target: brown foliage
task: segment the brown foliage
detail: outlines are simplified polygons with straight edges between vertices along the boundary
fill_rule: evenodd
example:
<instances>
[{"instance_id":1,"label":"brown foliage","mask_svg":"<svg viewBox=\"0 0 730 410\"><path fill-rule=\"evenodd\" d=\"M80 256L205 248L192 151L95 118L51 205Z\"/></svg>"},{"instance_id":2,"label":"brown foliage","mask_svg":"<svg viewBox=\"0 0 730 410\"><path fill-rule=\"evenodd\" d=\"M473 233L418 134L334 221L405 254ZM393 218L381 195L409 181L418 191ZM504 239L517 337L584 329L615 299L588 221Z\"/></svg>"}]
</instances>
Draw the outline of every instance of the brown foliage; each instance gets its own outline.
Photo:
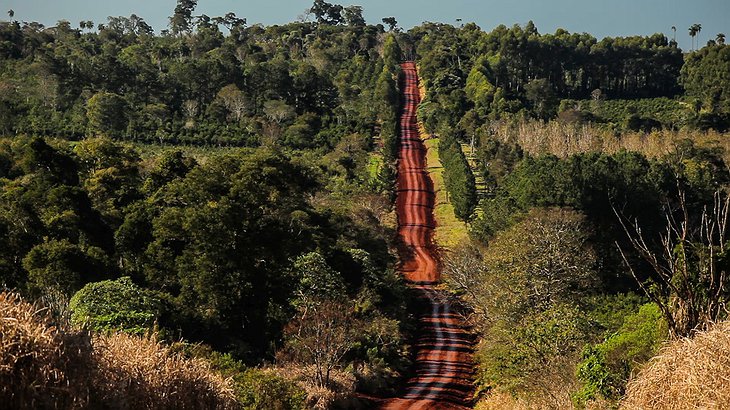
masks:
<instances>
[{"instance_id":1,"label":"brown foliage","mask_svg":"<svg viewBox=\"0 0 730 410\"><path fill-rule=\"evenodd\" d=\"M623 150L640 152L648 157L662 157L674 151L677 145L686 139L691 139L700 147L718 146L724 149L726 163L730 158L730 139L727 134L710 131L682 130L677 131L667 130L655 131L650 133L638 132L627 132L617 135L612 131L589 124L569 123L558 121L545 122L533 120L514 123L506 122L497 122L492 124L489 131L499 141L519 144L526 152L534 155L549 153L561 157L566 157L577 153L592 152L614 153Z\"/></svg>"},{"instance_id":2,"label":"brown foliage","mask_svg":"<svg viewBox=\"0 0 730 410\"><path fill-rule=\"evenodd\" d=\"M56 324L46 310L22 300L16 293L0 292L0 402L10 408L69 408L100 407L115 409L138 408L235 408L234 394L229 381L212 371L208 363L199 359L187 360L173 353L165 346L151 338L142 338L125 334L95 335L73 331L62 324Z\"/></svg>"},{"instance_id":3,"label":"brown foliage","mask_svg":"<svg viewBox=\"0 0 730 410\"><path fill-rule=\"evenodd\" d=\"M108 407L121 409L132 408L177 408L181 409L234 408L234 394L229 382L211 370L209 363L201 359L187 359L171 352L169 348L149 337L139 337L122 333L94 337L92 354L94 389L95 393Z\"/></svg>"},{"instance_id":4,"label":"brown foliage","mask_svg":"<svg viewBox=\"0 0 730 410\"><path fill-rule=\"evenodd\" d=\"M73 408L82 407L87 404L88 387L83 383L78 384L73 382L74 377L84 376L82 366L78 365L79 352L88 348L88 339L79 334L63 332L53 324L47 310L24 301L16 293L2 292L0 296L0 402L10 408Z\"/></svg>"},{"instance_id":5,"label":"brown foliage","mask_svg":"<svg viewBox=\"0 0 730 410\"><path fill-rule=\"evenodd\" d=\"M681 410L696 409L725 409L730 408L730 337L730 322L724 322L717 325L712 330L697 333L693 338L683 338L672 342L663 348L657 356L628 384L626 396L622 402L621 408L634 410L651 409Z\"/></svg>"}]
</instances>

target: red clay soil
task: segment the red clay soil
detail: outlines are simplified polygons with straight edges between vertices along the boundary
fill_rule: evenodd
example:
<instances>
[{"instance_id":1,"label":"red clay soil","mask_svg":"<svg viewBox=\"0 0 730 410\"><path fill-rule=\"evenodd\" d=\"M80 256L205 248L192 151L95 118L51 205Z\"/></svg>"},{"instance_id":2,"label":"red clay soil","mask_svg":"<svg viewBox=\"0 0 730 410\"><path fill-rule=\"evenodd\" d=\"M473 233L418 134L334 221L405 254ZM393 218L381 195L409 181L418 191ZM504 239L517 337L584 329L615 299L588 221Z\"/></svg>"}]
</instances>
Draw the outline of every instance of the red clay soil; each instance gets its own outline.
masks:
<instances>
[{"instance_id":1,"label":"red clay soil","mask_svg":"<svg viewBox=\"0 0 730 410\"><path fill-rule=\"evenodd\" d=\"M432 182L426 168L426 149L419 134L416 116L416 109L420 101L415 63L407 62L402 64L404 75L404 109L400 119L400 140L396 208L399 232L402 244L400 269L424 308L419 320L418 337L415 344L416 354L412 378L408 380L400 398L388 400L381 409L464 409L469 405L472 388L472 338L459 317L435 288L440 279L440 269L433 240L435 195Z\"/></svg>"}]
</instances>

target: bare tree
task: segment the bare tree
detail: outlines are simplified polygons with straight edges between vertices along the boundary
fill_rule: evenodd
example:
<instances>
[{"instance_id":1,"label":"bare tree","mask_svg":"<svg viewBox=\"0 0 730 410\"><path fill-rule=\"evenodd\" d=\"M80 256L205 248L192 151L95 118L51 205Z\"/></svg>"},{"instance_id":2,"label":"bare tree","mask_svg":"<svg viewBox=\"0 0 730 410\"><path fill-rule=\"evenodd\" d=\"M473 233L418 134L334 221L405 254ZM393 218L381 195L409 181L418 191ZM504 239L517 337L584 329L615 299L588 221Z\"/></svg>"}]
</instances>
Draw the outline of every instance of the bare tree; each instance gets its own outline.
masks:
<instances>
[{"instance_id":1,"label":"bare tree","mask_svg":"<svg viewBox=\"0 0 730 410\"><path fill-rule=\"evenodd\" d=\"M264 113L270 120L275 122L279 124L292 118L296 115L293 107L280 100L269 100L264 103Z\"/></svg>"},{"instance_id":2,"label":"bare tree","mask_svg":"<svg viewBox=\"0 0 730 410\"><path fill-rule=\"evenodd\" d=\"M197 115L198 111L198 107L199 105L197 101L195 100L186 100L183 104L183 108L186 118L193 118Z\"/></svg>"},{"instance_id":3,"label":"bare tree","mask_svg":"<svg viewBox=\"0 0 730 410\"><path fill-rule=\"evenodd\" d=\"M730 197L719 191L715 193L712 208L704 207L700 215L691 215L687 207L684 191L679 192L679 208L677 212L666 211L666 230L659 236L660 250L656 250L644 236L638 221L629 222L615 210L632 246L651 268L650 277L645 280L640 279L628 259L623 249L618 247L633 276L650 299L659 306L668 324L672 337L690 336L693 331L706 328L712 323L721 319L727 314L726 303L728 293L726 288L727 274L724 265L728 216L730 209Z\"/></svg>"},{"instance_id":4,"label":"bare tree","mask_svg":"<svg viewBox=\"0 0 730 410\"><path fill-rule=\"evenodd\" d=\"M311 304L306 307L301 307L298 315L284 329L288 350L293 359L303 364L312 365L314 370L313 380L318 386L326 387L330 386L330 373L340 365L345 355L350 351L357 339L357 330L359 326L352 312L352 308L343 302L323 299Z\"/></svg>"},{"instance_id":5,"label":"bare tree","mask_svg":"<svg viewBox=\"0 0 730 410\"><path fill-rule=\"evenodd\" d=\"M243 116L246 112L248 105L247 101L242 91L234 84L229 84L221 89L218 93L218 98L222 103L224 107L228 110L236 121L240 121Z\"/></svg>"}]
</instances>

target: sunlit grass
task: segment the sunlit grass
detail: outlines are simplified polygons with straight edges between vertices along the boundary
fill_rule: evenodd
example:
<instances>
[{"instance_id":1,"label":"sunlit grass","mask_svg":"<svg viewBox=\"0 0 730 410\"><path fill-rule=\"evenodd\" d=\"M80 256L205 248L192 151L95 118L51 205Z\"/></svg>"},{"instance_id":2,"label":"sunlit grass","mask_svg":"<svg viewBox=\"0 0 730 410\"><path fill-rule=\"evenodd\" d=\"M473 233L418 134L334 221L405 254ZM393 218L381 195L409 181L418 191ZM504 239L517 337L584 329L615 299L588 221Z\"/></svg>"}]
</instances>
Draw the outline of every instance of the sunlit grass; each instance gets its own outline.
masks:
<instances>
[{"instance_id":1,"label":"sunlit grass","mask_svg":"<svg viewBox=\"0 0 730 410\"><path fill-rule=\"evenodd\" d=\"M424 140L427 150L427 169L433 181L434 189L436 196L434 214L436 221L436 227L434 237L436 244L442 248L453 249L458 245L468 239L468 234L466 224L456 218L452 204L447 201L447 196L443 179L443 168L438 155L438 149L439 139L435 137L431 137Z\"/></svg>"}]
</instances>

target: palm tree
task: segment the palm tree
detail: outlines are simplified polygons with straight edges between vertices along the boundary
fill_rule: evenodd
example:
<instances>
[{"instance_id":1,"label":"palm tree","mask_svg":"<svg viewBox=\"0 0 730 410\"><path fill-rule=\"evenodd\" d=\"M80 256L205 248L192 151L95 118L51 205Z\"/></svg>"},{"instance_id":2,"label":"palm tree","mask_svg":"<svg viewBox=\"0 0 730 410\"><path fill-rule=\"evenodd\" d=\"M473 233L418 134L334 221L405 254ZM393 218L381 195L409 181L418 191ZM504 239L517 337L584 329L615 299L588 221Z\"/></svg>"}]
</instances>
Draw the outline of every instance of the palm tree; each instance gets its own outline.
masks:
<instances>
[{"instance_id":1,"label":"palm tree","mask_svg":"<svg viewBox=\"0 0 730 410\"><path fill-rule=\"evenodd\" d=\"M10 9L7 13L11 20L13 19L15 13L14 10Z\"/></svg>"},{"instance_id":2,"label":"palm tree","mask_svg":"<svg viewBox=\"0 0 730 410\"><path fill-rule=\"evenodd\" d=\"M671 29L673 32L673 40L676 44L676 32L677 30L676 26L672 26Z\"/></svg>"},{"instance_id":3,"label":"palm tree","mask_svg":"<svg viewBox=\"0 0 730 410\"><path fill-rule=\"evenodd\" d=\"M689 27L689 34L692 38L692 50L694 50L695 44L695 37L700 33L701 29L701 25L696 23Z\"/></svg>"},{"instance_id":4,"label":"palm tree","mask_svg":"<svg viewBox=\"0 0 730 410\"><path fill-rule=\"evenodd\" d=\"M718 33L716 36L716 43L719 45L724 45L725 43L725 34L723 33Z\"/></svg>"}]
</instances>

